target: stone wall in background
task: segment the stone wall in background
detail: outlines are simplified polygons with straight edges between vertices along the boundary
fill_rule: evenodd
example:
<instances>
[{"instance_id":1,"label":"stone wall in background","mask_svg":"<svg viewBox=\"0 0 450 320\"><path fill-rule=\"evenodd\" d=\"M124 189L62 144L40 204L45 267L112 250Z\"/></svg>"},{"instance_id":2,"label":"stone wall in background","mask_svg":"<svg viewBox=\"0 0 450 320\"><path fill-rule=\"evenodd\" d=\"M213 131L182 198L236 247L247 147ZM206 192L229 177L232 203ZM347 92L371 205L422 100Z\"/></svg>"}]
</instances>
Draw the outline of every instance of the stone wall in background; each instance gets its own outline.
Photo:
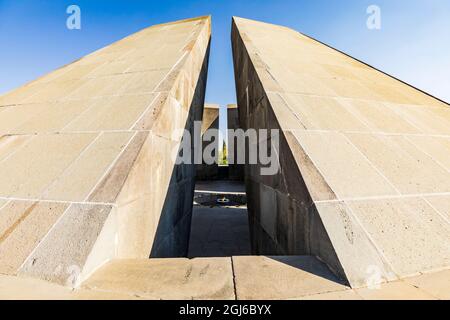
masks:
<instances>
[{"instance_id":1,"label":"stone wall in background","mask_svg":"<svg viewBox=\"0 0 450 320\"><path fill-rule=\"evenodd\" d=\"M235 181L243 181L245 176L244 169L244 164L238 164L237 157L237 153L230 154L230 149L228 149L229 154L228 155L228 163L229 161L228 170L228 179ZM227 107L227 121L229 130L236 130L241 128L239 122L239 113L236 104L229 104ZM228 137L228 147L230 144L230 140L229 142L230 137Z\"/></svg>"},{"instance_id":2,"label":"stone wall in background","mask_svg":"<svg viewBox=\"0 0 450 320\"><path fill-rule=\"evenodd\" d=\"M205 104L203 111L202 124L201 132L202 140L202 153L205 149L205 147L209 146L213 141L203 141L203 136L206 131L210 129L219 130L219 122L220 106L215 104ZM217 164L217 160L220 154L215 155L216 162L213 164L208 164L203 161L203 164L197 166L196 172L196 176L197 180L201 180L205 181L210 180L215 180L219 178L219 168ZM214 143L216 146L216 150L219 150L219 141L214 141Z\"/></svg>"}]
</instances>

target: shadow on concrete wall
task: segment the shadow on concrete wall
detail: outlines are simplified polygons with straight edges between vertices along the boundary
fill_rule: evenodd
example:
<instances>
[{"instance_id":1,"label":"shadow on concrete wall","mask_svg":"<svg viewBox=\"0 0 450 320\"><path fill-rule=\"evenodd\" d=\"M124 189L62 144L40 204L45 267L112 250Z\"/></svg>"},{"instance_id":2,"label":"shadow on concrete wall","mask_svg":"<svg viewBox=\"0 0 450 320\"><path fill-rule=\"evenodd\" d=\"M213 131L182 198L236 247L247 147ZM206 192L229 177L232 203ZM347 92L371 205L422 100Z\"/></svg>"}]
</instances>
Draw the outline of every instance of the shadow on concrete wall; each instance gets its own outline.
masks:
<instances>
[{"instance_id":1,"label":"shadow on concrete wall","mask_svg":"<svg viewBox=\"0 0 450 320\"><path fill-rule=\"evenodd\" d=\"M150 254L150 258L186 257L188 251L191 223L195 182L196 167L193 160L194 152L191 152L191 164L180 164L174 166L158 225L153 244ZM195 90L188 117L184 128L191 133L191 146L194 146L194 121L200 121L202 117L205 97L210 46L210 41L208 46Z\"/></svg>"}]
</instances>

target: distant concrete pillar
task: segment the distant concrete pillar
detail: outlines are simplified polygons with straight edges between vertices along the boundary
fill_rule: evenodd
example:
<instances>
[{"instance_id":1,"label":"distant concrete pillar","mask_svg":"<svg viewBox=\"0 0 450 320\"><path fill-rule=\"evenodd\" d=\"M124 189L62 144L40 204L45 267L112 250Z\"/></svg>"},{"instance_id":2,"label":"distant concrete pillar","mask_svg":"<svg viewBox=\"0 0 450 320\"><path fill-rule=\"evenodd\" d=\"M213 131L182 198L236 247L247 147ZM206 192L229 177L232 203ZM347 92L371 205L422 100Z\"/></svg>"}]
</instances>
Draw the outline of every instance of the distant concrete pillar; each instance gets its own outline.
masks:
<instances>
[{"instance_id":1,"label":"distant concrete pillar","mask_svg":"<svg viewBox=\"0 0 450 320\"><path fill-rule=\"evenodd\" d=\"M219 150L219 145L218 136L216 141L203 141L203 137L204 133L211 129L219 130L219 124L220 106L216 104L205 104L204 107L203 114L201 131L202 141L202 152L204 151L205 147L214 143L216 150ZM214 180L218 178L219 172L219 167L217 161L219 155L215 154L216 163L212 164L206 164L202 158L202 164L196 164L196 180Z\"/></svg>"},{"instance_id":2,"label":"distant concrete pillar","mask_svg":"<svg viewBox=\"0 0 450 320\"><path fill-rule=\"evenodd\" d=\"M245 173L244 172L244 164L237 164L237 153L230 154L230 149L228 149L229 152L228 157L229 161L228 170L228 176L229 180L242 181L244 180ZM239 117L238 109L236 104L229 104L227 107L227 114L228 130L235 130L240 128ZM230 140L229 142L230 137L229 136L227 141L228 147L230 144Z\"/></svg>"}]
</instances>

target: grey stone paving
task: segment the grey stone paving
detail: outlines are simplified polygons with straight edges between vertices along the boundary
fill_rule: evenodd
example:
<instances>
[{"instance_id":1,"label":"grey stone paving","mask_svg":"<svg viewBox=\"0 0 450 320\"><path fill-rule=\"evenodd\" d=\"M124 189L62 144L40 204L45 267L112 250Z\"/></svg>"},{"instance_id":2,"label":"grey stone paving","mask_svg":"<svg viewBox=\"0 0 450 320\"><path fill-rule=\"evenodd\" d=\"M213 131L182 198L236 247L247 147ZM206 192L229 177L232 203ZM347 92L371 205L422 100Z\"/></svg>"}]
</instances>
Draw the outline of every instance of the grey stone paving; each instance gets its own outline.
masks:
<instances>
[{"instance_id":1,"label":"grey stone paving","mask_svg":"<svg viewBox=\"0 0 450 320\"><path fill-rule=\"evenodd\" d=\"M249 230L248 217L246 206L234 207L211 207L195 205L193 211L188 255L190 258L197 257L225 257L251 254ZM196 183L196 194L207 193L212 193L231 194L244 192L245 189L242 183L222 181Z\"/></svg>"}]
</instances>

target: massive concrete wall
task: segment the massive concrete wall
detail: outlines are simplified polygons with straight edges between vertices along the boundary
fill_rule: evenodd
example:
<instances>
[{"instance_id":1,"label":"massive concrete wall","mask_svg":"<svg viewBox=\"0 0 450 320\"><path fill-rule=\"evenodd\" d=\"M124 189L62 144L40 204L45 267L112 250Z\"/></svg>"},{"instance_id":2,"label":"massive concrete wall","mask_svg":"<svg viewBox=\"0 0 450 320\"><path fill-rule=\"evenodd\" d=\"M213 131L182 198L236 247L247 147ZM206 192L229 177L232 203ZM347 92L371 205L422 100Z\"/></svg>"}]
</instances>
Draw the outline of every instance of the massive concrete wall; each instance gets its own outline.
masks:
<instances>
[{"instance_id":1,"label":"massive concrete wall","mask_svg":"<svg viewBox=\"0 0 450 320\"><path fill-rule=\"evenodd\" d=\"M246 166L246 181L251 227L253 252L259 254L307 254L314 255L325 261L333 271L354 286L367 285L366 280L379 281L403 277L450 266L450 110L448 105L371 67L288 28L234 17L232 29L232 40L240 121L243 128L281 129L280 145L277 151L282 169L275 176L261 176L258 166Z\"/></svg>"},{"instance_id":2,"label":"massive concrete wall","mask_svg":"<svg viewBox=\"0 0 450 320\"><path fill-rule=\"evenodd\" d=\"M30 276L72 285L77 283L106 261L115 258L140 258L186 254L189 235L195 172L195 165L174 166L173 155L180 146L181 129L191 129L194 119L200 120L203 107L210 37L210 17L203 17L150 27L89 55L54 72L0 97L0 255L0 273Z\"/></svg>"}]
</instances>

